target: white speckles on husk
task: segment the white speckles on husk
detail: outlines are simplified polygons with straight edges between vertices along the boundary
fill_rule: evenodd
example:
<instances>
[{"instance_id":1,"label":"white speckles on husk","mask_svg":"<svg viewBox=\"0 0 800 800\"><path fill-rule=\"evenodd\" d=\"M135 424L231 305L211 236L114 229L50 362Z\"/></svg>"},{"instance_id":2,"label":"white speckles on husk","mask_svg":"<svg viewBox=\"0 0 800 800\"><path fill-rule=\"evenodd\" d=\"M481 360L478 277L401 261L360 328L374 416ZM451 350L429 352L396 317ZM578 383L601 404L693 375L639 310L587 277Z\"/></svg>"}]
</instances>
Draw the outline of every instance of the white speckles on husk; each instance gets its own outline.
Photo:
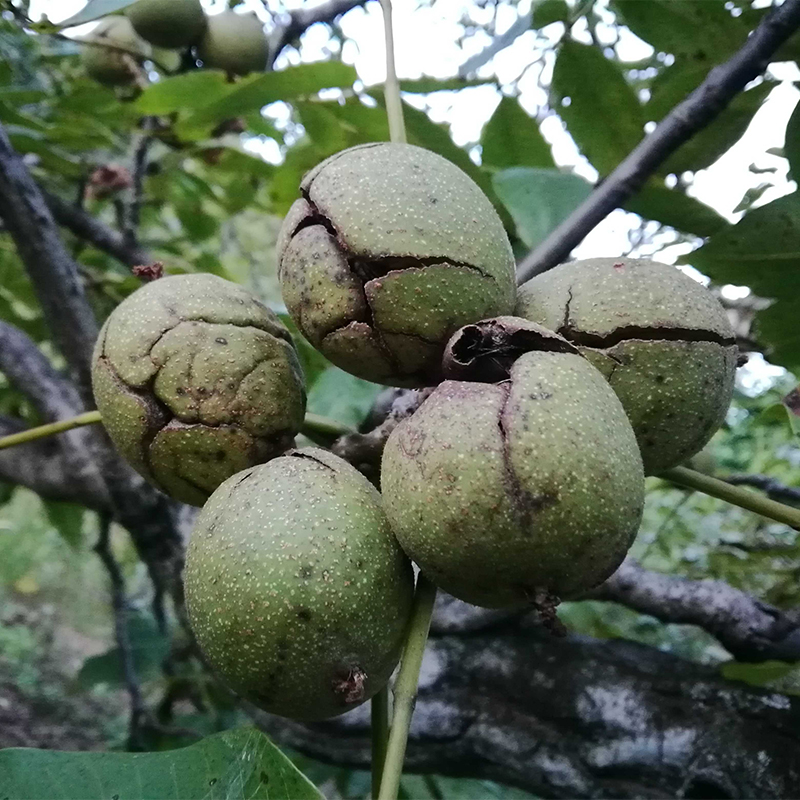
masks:
<instances>
[{"instance_id":1,"label":"white speckles on husk","mask_svg":"<svg viewBox=\"0 0 800 800\"><path fill-rule=\"evenodd\" d=\"M513 363L507 383L489 384L444 381L413 416L400 424L390 436L383 455L382 482L384 506L401 546L434 583L458 598L485 607L500 607L533 603L543 592L563 599L580 595L609 576L623 560L640 524L644 495L642 464L634 434L617 397L597 370L579 355L555 352L528 352Z\"/></svg>"},{"instance_id":2,"label":"white speckles on husk","mask_svg":"<svg viewBox=\"0 0 800 800\"><path fill-rule=\"evenodd\" d=\"M302 196L288 212L278 243L279 273L285 302L298 327L320 351L342 368L368 380L402 386L435 385L441 378L441 355L448 337L461 325L512 311L515 296L514 259L504 228L490 201L467 175L450 162L429 151L405 144L378 143L350 148L319 164L302 180Z\"/></svg>"},{"instance_id":3,"label":"white speckles on husk","mask_svg":"<svg viewBox=\"0 0 800 800\"><path fill-rule=\"evenodd\" d=\"M393 537L376 491L364 477L343 460L326 451L308 447L232 476L213 494L199 516L187 552L185 585L188 614L197 640L217 673L237 693L269 712L297 719L320 719L340 714L365 701L386 684L398 660L414 593L412 568Z\"/></svg>"},{"instance_id":4,"label":"white speckles on husk","mask_svg":"<svg viewBox=\"0 0 800 800\"><path fill-rule=\"evenodd\" d=\"M632 423L641 450L646 474L657 474L680 463L701 450L724 419L731 400L738 354L734 334L723 308L711 292L673 267L644 259L597 258L560 265L521 286L515 314L552 328L574 344L606 377L618 395Z\"/></svg>"},{"instance_id":5,"label":"white speckles on husk","mask_svg":"<svg viewBox=\"0 0 800 800\"><path fill-rule=\"evenodd\" d=\"M301 369L290 336L274 314L244 289L210 274L164 277L139 289L112 312L100 333L93 357L93 389L106 429L119 450L144 477L176 499L201 506L215 488L229 476L249 466L266 460L290 448L304 418L305 394Z\"/></svg>"}]
</instances>

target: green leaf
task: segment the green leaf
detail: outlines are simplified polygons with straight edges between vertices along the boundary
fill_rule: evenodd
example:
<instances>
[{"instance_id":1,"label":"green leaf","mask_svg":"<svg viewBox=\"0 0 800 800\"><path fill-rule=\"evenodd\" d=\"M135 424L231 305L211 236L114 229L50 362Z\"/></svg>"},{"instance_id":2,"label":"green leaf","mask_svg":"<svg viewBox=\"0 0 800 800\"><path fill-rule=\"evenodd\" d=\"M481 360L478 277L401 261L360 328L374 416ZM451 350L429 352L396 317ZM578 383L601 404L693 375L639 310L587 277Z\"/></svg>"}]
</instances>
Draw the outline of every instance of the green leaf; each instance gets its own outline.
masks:
<instances>
[{"instance_id":1,"label":"green leaf","mask_svg":"<svg viewBox=\"0 0 800 800\"><path fill-rule=\"evenodd\" d=\"M687 97L705 79L713 65L704 60L699 61L683 58L677 58L675 63L661 70L652 83L650 89L650 98L644 107L644 113L647 120L659 121L676 105Z\"/></svg>"},{"instance_id":2,"label":"green leaf","mask_svg":"<svg viewBox=\"0 0 800 800\"><path fill-rule=\"evenodd\" d=\"M482 161L484 166L503 168L518 166L541 167L555 167L549 145L542 135L535 119L531 118L515 98L504 96L484 128L481 135Z\"/></svg>"},{"instance_id":3,"label":"green leaf","mask_svg":"<svg viewBox=\"0 0 800 800\"><path fill-rule=\"evenodd\" d=\"M568 22L570 14L569 8L565 0L543 0L534 4L532 11L532 29L539 29L556 22Z\"/></svg>"},{"instance_id":4,"label":"green leaf","mask_svg":"<svg viewBox=\"0 0 800 800\"><path fill-rule=\"evenodd\" d=\"M785 409L788 416L790 425L795 436L800 436L800 387L796 387L783 398L781 405Z\"/></svg>"},{"instance_id":5,"label":"green leaf","mask_svg":"<svg viewBox=\"0 0 800 800\"><path fill-rule=\"evenodd\" d=\"M774 86L771 82L765 81L743 93L738 94L725 110L708 126L699 132L677 150L660 168L661 173L681 173L688 170L695 171L706 168L713 163L739 139L748 127L754 115Z\"/></svg>"},{"instance_id":6,"label":"green leaf","mask_svg":"<svg viewBox=\"0 0 800 800\"><path fill-rule=\"evenodd\" d=\"M136 101L137 108L142 114L163 115L182 110L192 110L202 108L235 91L237 85L229 82L224 72L216 70L196 70L183 74L166 78L147 87Z\"/></svg>"},{"instance_id":7,"label":"green leaf","mask_svg":"<svg viewBox=\"0 0 800 800\"><path fill-rule=\"evenodd\" d=\"M725 679L741 681L756 686L769 686L772 682L783 678L796 669L796 664L778 661L768 661L757 663L742 663L734 661L730 661L720 665L720 672Z\"/></svg>"},{"instance_id":8,"label":"green leaf","mask_svg":"<svg viewBox=\"0 0 800 800\"><path fill-rule=\"evenodd\" d=\"M128 632L134 666L138 677L143 681L160 675L161 664L169 652L169 643L159 630L152 614L135 610L128 614ZM100 684L120 685L124 683L124 676L119 648L113 647L105 653L87 658L82 665L77 677L78 685L85 689Z\"/></svg>"},{"instance_id":9,"label":"green leaf","mask_svg":"<svg viewBox=\"0 0 800 800\"><path fill-rule=\"evenodd\" d=\"M535 247L571 213L591 192L592 186L584 179L576 175L555 170L518 167L496 173L493 178L494 188L514 220L519 238L530 248Z\"/></svg>"},{"instance_id":10,"label":"green leaf","mask_svg":"<svg viewBox=\"0 0 800 800\"><path fill-rule=\"evenodd\" d=\"M203 135L219 121L251 113L273 102L311 96L326 88L349 88L357 79L357 73L353 67L337 61L297 65L278 72L270 72L252 77L235 85L232 91L199 109L175 126L176 133L183 137L194 138Z\"/></svg>"},{"instance_id":11,"label":"green leaf","mask_svg":"<svg viewBox=\"0 0 800 800\"><path fill-rule=\"evenodd\" d=\"M705 238L728 226L727 221L714 210L700 201L684 193L656 183L650 182L624 204L625 210L633 212L645 218L657 221L682 232Z\"/></svg>"},{"instance_id":12,"label":"green leaf","mask_svg":"<svg viewBox=\"0 0 800 800\"><path fill-rule=\"evenodd\" d=\"M97 19L123 9L133 4L137 0L90 0L80 12L57 24L59 28L66 28L83 24Z\"/></svg>"},{"instance_id":13,"label":"green leaf","mask_svg":"<svg viewBox=\"0 0 800 800\"><path fill-rule=\"evenodd\" d=\"M308 395L308 411L356 427L364 420L376 397L383 387L379 385L359 379L334 366L329 366L312 385Z\"/></svg>"},{"instance_id":14,"label":"green leaf","mask_svg":"<svg viewBox=\"0 0 800 800\"><path fill-rule=\"evenodd\" d=\"M158 753L68 752L16 748L0 751L0 796L9 800L50 800L67 796L87 800L193 800L197 798L212 800L320 800L322 795L261 732L251 727L244 727L211 736L189 747Z\"/></svg>"},{"instance_id":15,"label":"green leaf","mask_svg":"<svg viewBox=\"0 0 800 800\"><path fill-rule=\"evenodd\" d=\"M785 136L784 152L789 162L791 177L796 181L800 181L800 102L795 107L795 108L787 124Z\"/></svg>"},{"instance_id":16,"label":"green leaf","mask_svg":"<svg viewBox=\"0 0 800 800\"><path fill-rule=\"evenodd\" d=\"M699 61L718 63L724 60L741 46L747 38L749 27L740 19L734 18L725 7L725 0L650 0L646 3L641 0L614 0L613 7L620 13L625 24L640 38L649 43L658 51L687 56Z\"/></svg>"},{"instance_id":17,"label":"green leaf","mask_svg":"<svg viewBox=\"0 0 800 800\"><path fill-rule=\"evenodd\" d=\"M48 501L45 505L45 510L49 521L58 531L61 536L72 548L77 550L81 545L83 538L83 525L86 509L79 505L71 503Z\"/></svg>"},{"instance_id":18,"label":"green leaf","mask_svg":"<svg viewBox=\"0 0 800 800\"><path fill-rule=\"evenodd\" d=\"M570 40L562 41L556 60L552 79L550 103L567 125L569 132L582 152L602 175L608 174L641 140L646 119L634 91L625 80L620 65L605 57L598 48Z\"/></svg>"},{"instance_id":19,"label":"green leaf","mask_svg":"<svg viewBox=\"0 0 800 800\"><path fill-rule=\"evenodd\" d=\"M800 194L795 192L749 212L736 224L722 229L716 233L700 248L681 258L681 262L691 264L716 282L749 286L758 296L776 299L771 306L757 315L759 341L771 346L769 359L790 369L800 369L800 218Z\"/></svg>"}]
</instances>

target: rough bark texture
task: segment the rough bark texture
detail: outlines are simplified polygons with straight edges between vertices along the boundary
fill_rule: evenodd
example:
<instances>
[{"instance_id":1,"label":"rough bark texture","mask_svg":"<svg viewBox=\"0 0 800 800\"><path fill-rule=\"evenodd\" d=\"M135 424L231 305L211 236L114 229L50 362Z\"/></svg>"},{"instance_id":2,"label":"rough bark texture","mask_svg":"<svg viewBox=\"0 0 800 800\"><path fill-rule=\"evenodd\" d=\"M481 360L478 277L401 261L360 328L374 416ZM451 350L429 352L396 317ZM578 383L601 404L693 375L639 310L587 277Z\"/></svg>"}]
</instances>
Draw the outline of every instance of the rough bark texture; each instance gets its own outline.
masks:
<instances>
[{"instance_id":1,"label":"rough bark texture","mask_svg":"<svg viewBox=\"0 0 800 800\"><path fill-rule=\"evenodd\" d=\"M426 652L406 763L411 771L489 778L524 788L543 797L572 798L680 797L692 798L796 797L800 791L800 765L795 757L800 745L800 704L794 699L721 680L712 668L693 664L638 644L619 641L599 641L572 636L559 640L521 621L473 635L434 635ZM337 720L313 725L293 723L253 712L260 725L283 743L334 763L366 767L369 760L368 710L363 707Z\"/></svg>"}]
</instances>

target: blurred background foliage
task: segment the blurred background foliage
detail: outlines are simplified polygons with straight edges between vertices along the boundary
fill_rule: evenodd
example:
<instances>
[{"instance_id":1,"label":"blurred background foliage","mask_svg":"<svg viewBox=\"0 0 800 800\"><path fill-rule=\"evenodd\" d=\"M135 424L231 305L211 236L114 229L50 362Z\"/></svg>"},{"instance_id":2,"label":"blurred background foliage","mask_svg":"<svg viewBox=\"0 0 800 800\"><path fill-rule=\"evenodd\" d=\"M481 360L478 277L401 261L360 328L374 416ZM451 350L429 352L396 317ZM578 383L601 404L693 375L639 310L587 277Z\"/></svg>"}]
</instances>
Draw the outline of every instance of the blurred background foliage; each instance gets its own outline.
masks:
<instances>
[{"instance_id":1,"label":"blurred background foliage","mask_svg":"<svg viewBox=\"0 0 800 800\"><path fill-rule=\"evenodd\" d=\"M138 240L171 273L206 271L245 284L286 318L275 276L276 233L305 171L342 147L389 138L380 87L365 86L354 68L341 60L341 29L330 28L330 57L228 82L221 73L199 69L171 77L151 62L147 89L113 91L91 82L82 72L75 41L25 31L18 18L26 4L6 2L0 21L0 119L42 187L121 230L133 189L112 186L104 170L130 170L137 149L147 140ZM498 84L489 67L474 76L404 80L409 141L442 154L470 173L500 210L517 254L537 245L592 189L585 172L559 167L540 126L544 115L557 115L587 163L602 177L612 170L658 120L738 48L765 11L765 3L649 0L540 0L529 15L525 3L473 0L456 21L465 37L492 24L474 21L489 7L509 7L542 37L540 83L549 101L533 116L520 103L517 82L496 85L503 97L477 140L465 148L455 145L447 126L432 121L427 103L434 94L468 91L475 85ZM741 199L737 222L699 201L691 192L694 178L736 143L780 80L770 71L735 100L710 127L680 149L626 208L639 215L629 229L627 254L654 253L685 243L683 259L720 286L750 287L727 305L742 344L787 371L754 372L739 387L725 427L714 437L698 466L721 476L742 473L768 475L788 487L800 487L800 447L781 399L796 385L791 370L800 370L800 199L777 169L765 170L761 186ZM125 705L104 571L92 551L101 524L94 513L70 504L45 502L26 489L1 485L0 494L0 698L13 693L14 707L0 703L0 746L24 744L65 749L103 749L123 746ZM692 492L650 478L645 519L632 554L647 568L696 578L718 578L783 608L800 603L800 544L797 532ZM240 714L207 678L170 658L182 641L163 637L149 613L150 584L123 531L114 528L111 541L126 574L136 610L130 633L148 699L163 710L177 734L153 737L152 749L175 747L241 722ZM593 636L630 638L718 667L729 677L800 694L800 672L794 664L737 665L712 637L688 626L671 626L612 604L587 601L565 604L561 616L570 629ZM309 410L358 426L381 388L338 371L298 337L309 389ZM0 227L0 317L24 330L59 364L34 293L9 238ZM63 229L100 319L140 284L129 268ZM403 791L412 798L513 797L523 793L492 784L431 777L406 777ZM296 755L297 764L330 796L364 797L369 786L366 773L335 769ZM38 423L34 409L0 375L0 412ZM780 157L795 174L800 168L800 110L794 111ZM615 48L622 31L652 45L652 55L635 63L623 61ZM800 36L781 50L781 63L800 57ZM278 158L261 158L268 140ZM776 186L781 197L758 204ZM269 2L265 8L280 16L282 4Z\"/></svg>"}]
</instances>

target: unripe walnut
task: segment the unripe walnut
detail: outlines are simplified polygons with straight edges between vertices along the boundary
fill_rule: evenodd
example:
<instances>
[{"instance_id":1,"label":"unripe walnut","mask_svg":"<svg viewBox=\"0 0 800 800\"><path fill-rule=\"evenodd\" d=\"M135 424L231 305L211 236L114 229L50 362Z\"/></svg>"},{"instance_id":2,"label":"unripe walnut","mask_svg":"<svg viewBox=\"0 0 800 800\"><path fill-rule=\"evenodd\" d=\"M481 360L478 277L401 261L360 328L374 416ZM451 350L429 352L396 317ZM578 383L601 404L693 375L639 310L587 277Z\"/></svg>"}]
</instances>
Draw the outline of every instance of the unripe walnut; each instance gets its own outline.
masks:
<instances>
[{"instance_id":1,"label":"unripe walnut","mask_svg":"<svg viewBox=\"0 0 800 800\"><path fill-rule=\"evenodd\" d=\"M525 320L502 318L464 327L448 348L448 370L473 379L488 372L497 384L448 380L439 385L414 415L402 422L390 435L383 455L381 485L386 512L401 546L433 582L460 599L480 606L499 607L530 604L542 607L555 600L576 597L602 582L620 565L639 527L644 502L644 474L635 437L619 400L601 374L564 339Z\"/></svg>"},{"instance_id":2,"label":"unripe walnut","mask_svg":"<svg viewBox=\"0 0 800 800\"><path fill-rule=\"evenodd\" d=\"M431 386L441 379L441 356L447 340L458 327L487 317L511 312L515 298L514 259L501 220L480 188L454 164L427 150L404 144L377 143L354 147L332 156L308 173L301 184L302 198L296 201L286 217L278 243L279 272L284 300L295 322L310 342L336 365L364 379L397 386Z\"/></svg>"},{"instance_id":3,"label":"unripe walnut","mask_svg":"<svg viewBox=\"0 0 800 800\"><path fill-rule=\"evenodd\" d=\"M553 329L570 341L603 373L619 397L629 417L641 449L646 474L656 474L679 464L701 450L723 421L732 397L738 352L733 331L723 308L708 289L673 267L645 259L595 258L561 265L529 281L520 288L516 314Z\"/></svg>"},{"instance_id":4,"label":"unripe walnut","mask_svg":"<svg viewBox=\"0 0 800 800\"><path fill-rule=\"evenodd\" d=\"M268 41L261 22L254 13L239 14L230 10L208 17L206 30L198 48L198 55L207 67L220 69L232 75L245 75L266 70L269 51Z\"/></svg>"},{"instance_id":5,"label":"unripe walnut","mask_svg":"<svg viewBox=\"0 0 800 800\"><path fill-rule=\"evenodd\" d=\"M139 0L126 10L126 14L139 36L154 45L164 48L183 48L195 43L204 33L206 26L206 18L200 0Z\"/></svg>"},{"instance_id":6,"label":"unripe walnut","mask_svg":"<svg viewBox=\"0 0 800 800\"><path fill-rule=\"evenodd\" d=\"M243 288L212 275L196 274L161 278L140 288L113 311L102 328L93 355L93 384L95 399L105 427L119 451L143 477L176 499L201 506L222 481L240 470L274 457L291 446L304 418L305 398L302 373L289 333L273 313Z\"/></svg>"},{"instance_id":7,"label":"unripe walnut","mask_svg":"<svg viewBox=\"0 0 800 800\"><path fill-rule=\"evenodd\" d=\"M89 77L106 86L126 86L134 83L139 69L138 62L149 54L149 47L136 33L127 17L113 16L104 19L83 39L82 62Z\"/></svg>"},{"instance_id":8,"label":"unripe walnut","mask_svg":"<svg viewBox=\"0 0 800 800\"><path fill-rule=\"evenodd\" d=\"M320 719L337 715L360 705L386 684L398 660L409 617L413 592L413 570L393 537L376 489L348 463L329 452L311 448L295 451L231 477L213 494L199 516L187 552L185 583L188 618L201 648L220 677L243 697L269 712L300 719Z\"/></svg>"}]
</instances>

